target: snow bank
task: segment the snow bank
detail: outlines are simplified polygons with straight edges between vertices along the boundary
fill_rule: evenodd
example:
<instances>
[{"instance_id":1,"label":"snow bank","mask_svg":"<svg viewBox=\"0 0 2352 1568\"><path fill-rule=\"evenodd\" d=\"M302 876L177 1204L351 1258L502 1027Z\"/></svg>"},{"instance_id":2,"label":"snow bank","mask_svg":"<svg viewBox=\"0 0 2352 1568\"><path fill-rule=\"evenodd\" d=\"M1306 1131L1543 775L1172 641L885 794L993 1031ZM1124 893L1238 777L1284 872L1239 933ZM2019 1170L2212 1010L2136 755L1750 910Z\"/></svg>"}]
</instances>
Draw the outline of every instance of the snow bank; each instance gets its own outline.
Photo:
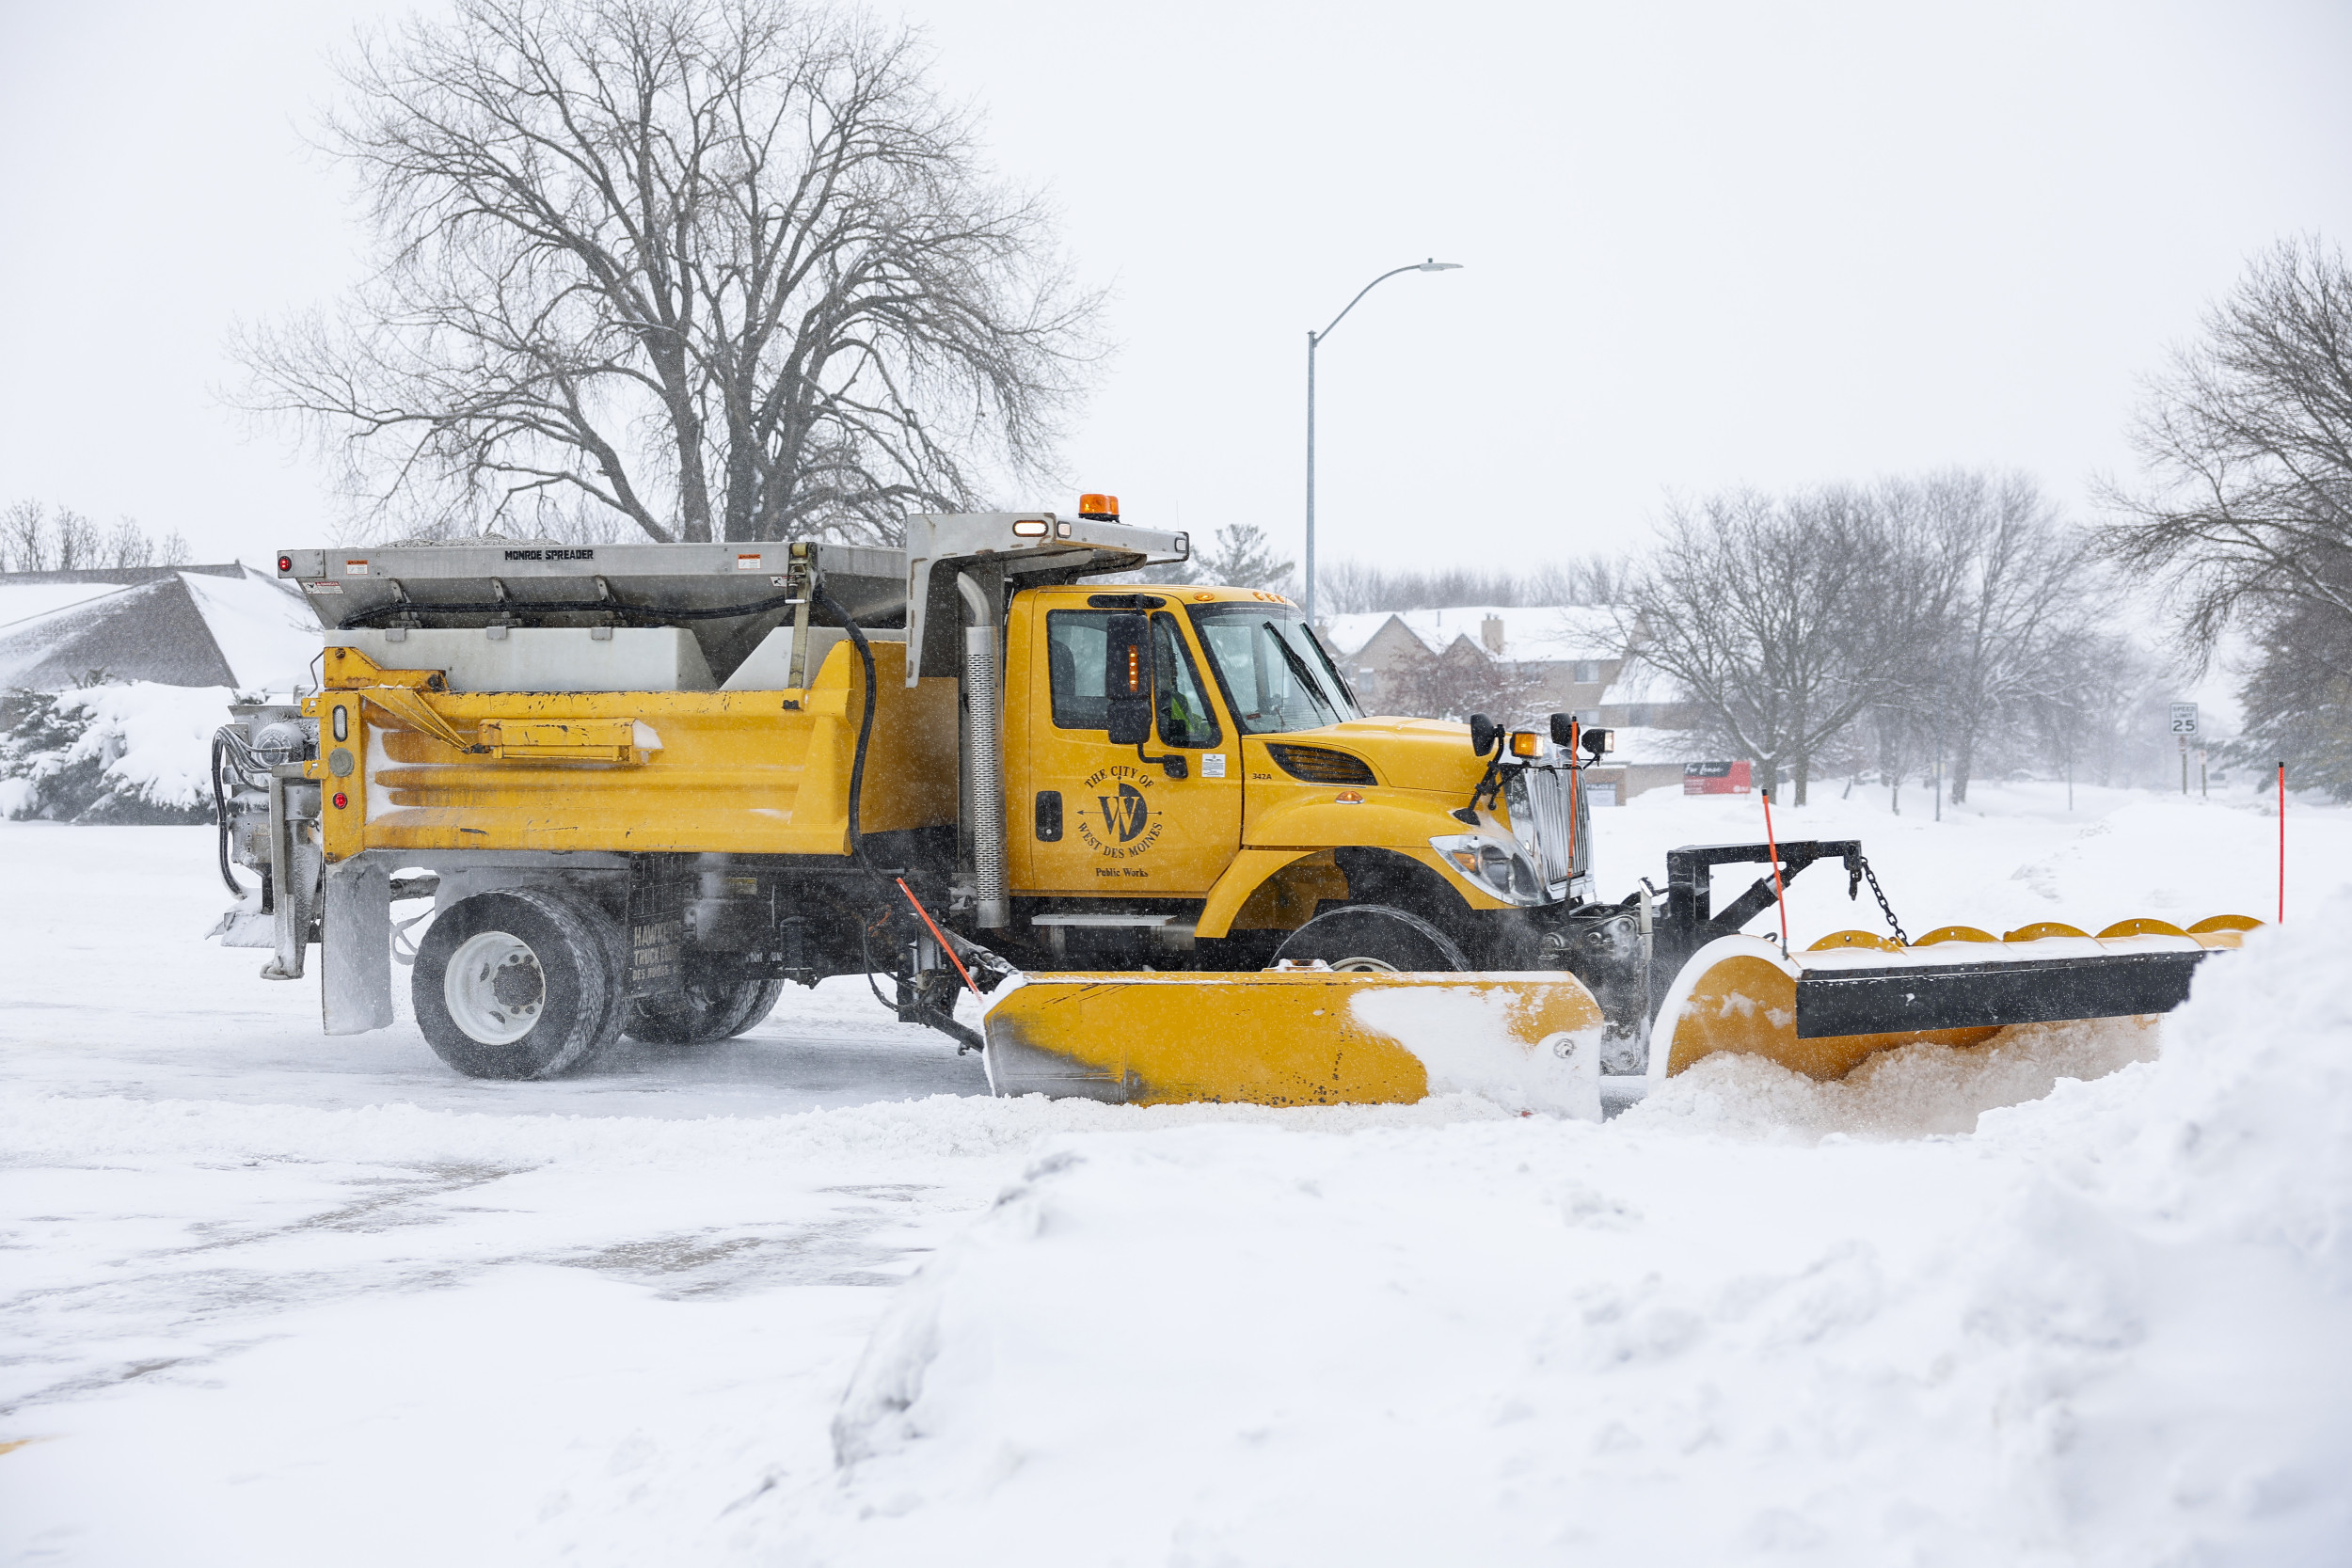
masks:
<instances>
[{"instance_id":1,"label":"snow bank","mask_svg":"<svg viewBox=\"0 0 2352 1568\"><path fill-rule=\"evenodd\" d=\"M225 578L192 572L182 576L235 680L245 689L281 691L316 684L315 665L323 648L321 624L294 586L248 567L241 577Z\"/></svg>"},{"instance_id":2,"label":"snow bank","mask_svg":"<svg viewBox=\"0 0 2352 1568\"><path fill-rule=\"evenodd\" d=\"M137 683L101 686L57 693L18 693L21 717L0 743L0 779L11 786L0 800L10 818L44 817L119 822L174 822L209 818L211 804L208 772L212 735L228 720L228 706L236 695L228 688Z\"/></svg>"},{"instance_id":3,"label":"snow bank","mask_svg":"<svg viewBox=\"0 0 2352 1568\"><path fill-rule=\"evenodd\" d=\"M1958 1051L1926 1043L1875 1054L1843 1081L1818 1082L1757 1056L1718 1053L1656 1087L1627 1114L1629 1128L1803 1143L1836 1136L1905 1138L1974 1132L1983 1112L2041 1099L2066 1079L2093 1080L2155 1054L2160 1029L2133 1020L2120 1019L2011 1027L1979 1047Z\"/></svg>"},{"instance_id":4,"label":"snow bank","mask_svg":"<svg viewBox=\"0 0 2352 1568\"><path fill-rule=\"evenodd\" d=\"M1031 1563L1589 1560L1711 1564L1768 1556L1836 1563L2326 1563L2352 1553L2352 1002L2342 993L2345 899L2205 969L2156 1056L2004 1110L1982 1108L2055 1077L2141 1055L2146 1041L2099 1029L2022 1032L1956 1061L1903 1053L1835 1091L1721 1069L1609 1126L1549 1120L1313 1133L1206 1124L1132 1138L1052 1138L986 1218L926 1266L876 1333L834 1423L839 1474L807 1494L795 1547L807 1561L934 1560L979 1540L1016 1541ZM1802 1147L1691 1132L1767 1131L1777 1114ZM1977 1122L1973 1135L1897 1139Z\"/></svg>"}]
</instances>

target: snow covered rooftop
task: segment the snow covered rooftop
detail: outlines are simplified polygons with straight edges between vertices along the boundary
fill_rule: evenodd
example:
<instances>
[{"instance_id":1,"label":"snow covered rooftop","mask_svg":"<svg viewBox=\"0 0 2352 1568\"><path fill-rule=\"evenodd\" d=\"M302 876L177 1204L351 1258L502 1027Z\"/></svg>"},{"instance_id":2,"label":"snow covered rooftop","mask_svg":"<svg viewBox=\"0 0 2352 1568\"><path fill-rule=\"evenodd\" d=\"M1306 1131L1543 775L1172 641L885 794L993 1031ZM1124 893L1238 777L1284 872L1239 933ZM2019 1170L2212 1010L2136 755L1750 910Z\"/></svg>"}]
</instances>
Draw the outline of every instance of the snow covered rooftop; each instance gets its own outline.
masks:
<instances>
[{"instance_id":1,"label":"snow covered rooftop","mask_svg":"<svg viewBox=\"0 0 2352 1568\"><path fill-rule=\"evenodd\" d=\"M1483 646L1480 627L1490 617L1503 622L1503 657L1523 660L1603 659L1620 657L1625 646L1624 626L1631 625L1632 611L1620 606L1554 606L1550 607L1459 607L1431 610L1363 612L1325 617L1320 624L1327 641L1343 657L1353 657L1393 618L1434 653L1441 652L1461 635Z\"/></svg>"},{"instance_id":2,"label":"snow covered rooftop","mask_svg":"<svg viewBox=\"0 0 2352 1568\"><path fill-rule=\"evenodd\" d=\"M1684 702L1688 698L1678 683L1644 659L1628 659L1605 689L1601 701L1607 705L1630 704L1668 704Z\"/></svg>"},{"instance_id":3,"label":"snow covered rooftop","mask_svg":"<svg viewBox=\"0 0 2352 1568\"><path fill-rule=\"evenodd\" d=\"M127 571L0 575L0 685L60 690L99 669L116 680L284 690L304 679L323 642L317 622L296 594L268 575L234 564Z\"/></svg>"}]
</instances>

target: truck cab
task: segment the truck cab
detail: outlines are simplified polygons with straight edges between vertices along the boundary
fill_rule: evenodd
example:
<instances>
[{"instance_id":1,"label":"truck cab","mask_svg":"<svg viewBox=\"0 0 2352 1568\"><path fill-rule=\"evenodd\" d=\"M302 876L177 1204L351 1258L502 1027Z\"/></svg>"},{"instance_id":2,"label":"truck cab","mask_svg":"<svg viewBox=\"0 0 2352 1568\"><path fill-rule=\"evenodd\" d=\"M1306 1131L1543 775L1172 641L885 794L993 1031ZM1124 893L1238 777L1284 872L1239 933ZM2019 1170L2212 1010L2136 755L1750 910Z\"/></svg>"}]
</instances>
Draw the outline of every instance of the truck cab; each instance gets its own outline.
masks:
<instances>
[{"instance_id":1,"label":"truck cab","mask_svg":"<svg viewBox=\"0 0 2352 1568\"><path fill-rule=\"evenodd\" d=\"M1405 901L1463 945L1485 949L1474 916L1565 901L1572 890L1541 872L1529 802L1473 804L1491 768L1461 722L1368 715L1295 603L1270 591L1191 586L1149 590L1073 583L1015 593L1006 622L1005 748L1009 874L1016 910L1048 950L1063 957L1191 951L1201 942L1228 944L1237 957L1367 888ZM1112 739L1109 689L1120 683L1112 652L1139 632L1149 668L1150 728L1141 742Z\"/></svg>"}]
</instances>

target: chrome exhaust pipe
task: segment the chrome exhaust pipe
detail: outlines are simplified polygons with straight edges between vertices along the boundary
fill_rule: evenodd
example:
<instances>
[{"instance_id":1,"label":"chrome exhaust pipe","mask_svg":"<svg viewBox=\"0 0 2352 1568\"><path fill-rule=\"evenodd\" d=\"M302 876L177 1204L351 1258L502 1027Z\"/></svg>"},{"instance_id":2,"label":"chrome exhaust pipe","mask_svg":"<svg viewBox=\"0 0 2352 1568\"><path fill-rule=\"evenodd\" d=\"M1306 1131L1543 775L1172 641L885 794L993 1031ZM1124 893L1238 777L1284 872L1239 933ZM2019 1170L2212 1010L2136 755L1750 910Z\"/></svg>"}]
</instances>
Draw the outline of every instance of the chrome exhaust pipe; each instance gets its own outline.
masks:
<instances>
[{"instance_id":1,"label":"chrome exhaust pipe","mask_svg":"<svg viewBox=\"0 0 2352 1568\"><path fill-rule=\"evenodd\" d=\"M1003 930L1009 927L1006 823L1001 741L1002 691L999 666L1000 649L994 607L988 593L969 575L959 573L956 581L970 618L964 632L963 691L963 745L965 782L972 813L975 925L982 930Z\"/></svg>"}]
</instances>

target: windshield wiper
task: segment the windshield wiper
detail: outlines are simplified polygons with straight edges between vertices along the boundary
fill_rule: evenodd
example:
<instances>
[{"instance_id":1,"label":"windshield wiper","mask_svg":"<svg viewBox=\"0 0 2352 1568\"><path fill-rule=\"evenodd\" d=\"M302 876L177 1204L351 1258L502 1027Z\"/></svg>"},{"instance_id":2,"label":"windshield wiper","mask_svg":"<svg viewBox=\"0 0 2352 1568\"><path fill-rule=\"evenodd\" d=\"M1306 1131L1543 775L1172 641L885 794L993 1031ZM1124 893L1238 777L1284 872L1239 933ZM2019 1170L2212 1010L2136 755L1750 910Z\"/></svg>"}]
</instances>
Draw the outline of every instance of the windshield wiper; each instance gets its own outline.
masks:
<instances>
[{"instance_id":1,"label":"windshield wiper","mask_svg":"<svg viewBox=\"0 0 2352 1568\"><path fill-rule=\"evenodd\" d=\"M1316 679L1301 655L1287 642L1273 621L1261 623L1281 653L1291 672L1321 706L1336 716L1340 710Z\"/></svg>"}]
</instances>

